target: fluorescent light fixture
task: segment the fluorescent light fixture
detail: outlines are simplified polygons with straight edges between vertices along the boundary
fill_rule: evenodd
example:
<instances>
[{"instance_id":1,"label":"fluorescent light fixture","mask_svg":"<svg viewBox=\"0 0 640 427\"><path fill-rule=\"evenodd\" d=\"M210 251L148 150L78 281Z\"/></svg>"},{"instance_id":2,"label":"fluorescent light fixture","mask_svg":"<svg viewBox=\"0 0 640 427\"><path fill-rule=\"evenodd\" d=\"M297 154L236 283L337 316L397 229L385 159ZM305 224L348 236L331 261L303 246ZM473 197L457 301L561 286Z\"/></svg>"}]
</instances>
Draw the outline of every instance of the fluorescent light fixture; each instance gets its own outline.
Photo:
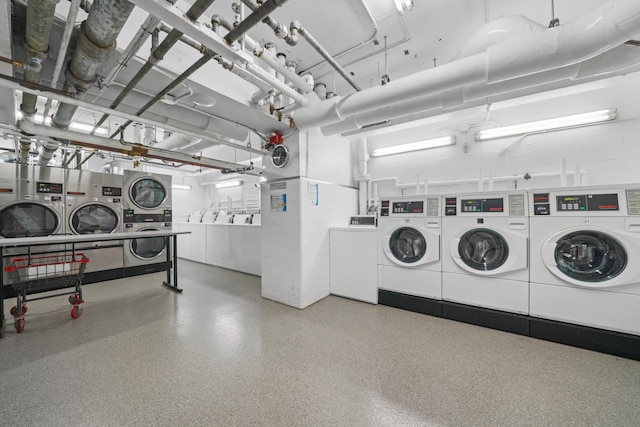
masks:
<instances>
[{"instance_id":1,"label":"fluorescent light fixture","mask_svg":"<svg viewBox=\"0 0 640 427\"><path fill-rule=\"evenodd\" d=\"M183 190L189 190L191 189L191 185L183 184L172 184L172 189Z\"/></svg>"},{"instance_id":2,"label":"fluorescent light fixture","mask_svg":"<svg viewBox=\"0 0 640 427\"><path fill-rule=\"evenodd\" d=\"M540 133L548 131L582 126L614 120L617 114L616 108L609 109L574 115L539 121L485 130L477 131L475 135L475 140L478 141L493 139L530 133Z\"/></svg>"},{"instance_id":3,"label":"fluorescent light fixture","mask_svg":"<svg viewBox=\"0 0 640 427\"><path fill-rule=\"evenodd\" d=\"M456 140L455 136L447 136L438 138L420 141L399 145L375 149L371 151L370 156L373 157L377 157L408 152L441 147L455 144Z\"/></svg>"},{"instance_id":4,"label":"fluorescent light fixture","mask_svg":"<svg viewBox=\"0 0 640 427\"><path fill-rule=\"evenodd\" d=\"M267 178L263 176L259 178L259 182L266 182L267 180Z\"/></svg>"},{"instance_id":5,"label":"fluorescent light fixture","mask_svg":"<svg viewBox=\"0 0 640 427\"><path fill-rule=\"evenodd\" d=\"M228 181L223 181L215 183L215 187L218 189L223 188L227 188L237 186L239 186L243 184L243 180L230 180Z\"/></svg>"},{"instance_id":6,"label":"fluorescent light fixture","mask_svg":"<svg viewBox=\"0 0 640 427\"><path fill-rule=\"evenodd\" d=\"M70 130L74 130L88 132L92 131L94 126L93 125L78 123L72 123L68 126ZM99 127L94 134L99 135L108 135L108 129L104 127ZM34 115L34 122L42 123L43 115ZM16 111L16 117L19 121L24 117L21 111ZM44 123L45 125L51 125L51 118L48 116Z\"/></svg>"},{"instance_id":7,"label":"fluorescent light fixture","mask_svg":"<svg viewBox=\"0 0 640 427\"><path fill-rule=\"evenodd\" d=\"M412 10L414 5L414 4L413 0L394 0L394 2L395 6L401 15Z\"/></svg>"}]
</instances>

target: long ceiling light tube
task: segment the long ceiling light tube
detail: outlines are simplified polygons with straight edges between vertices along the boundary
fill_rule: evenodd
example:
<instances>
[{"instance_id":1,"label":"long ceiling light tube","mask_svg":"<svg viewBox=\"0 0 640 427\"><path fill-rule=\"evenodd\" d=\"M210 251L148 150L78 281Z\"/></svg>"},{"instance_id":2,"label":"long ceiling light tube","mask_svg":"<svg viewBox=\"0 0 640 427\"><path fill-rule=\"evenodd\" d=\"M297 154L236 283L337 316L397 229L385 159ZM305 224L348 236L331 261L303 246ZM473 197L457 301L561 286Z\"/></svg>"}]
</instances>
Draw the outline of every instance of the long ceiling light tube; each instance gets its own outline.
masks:
<instances>
[{"instance_id":1,"label":"long ceiling light tube","mask_svg":"<svg viewBox=\"0 0 640 427\"><path fill-rule=\"evenodd\" d=\"M215 183L216 190L217 189L228 188L242 185L244 181L240 180L229 180L227 181L223 181Z\"/></svg>"},{"instance_id":2,"label":"long ceiling light tube","mask_svg":"<svg viewBox=\"0 0 640 427\"><path fill-rule=\"evenodd\" d=\"M585 113L532 122L496 128L477 131L475 134L475 140L480 141L533 133L537 133L583 126L614 120L617 115L617 108L609 108L611 109L601 110Z\"/></svg>"},{"instance_id":3,"label":"long ceiling light tube","mask_svg":"<svg viewBox=\"0 0 640 427\"><path fill-rule=\"evenodd\" d=\"M373 157L378 157L415 151L435 148L452 145L456 144L456 140L455 136L445 136L447 137L442 137L393 146L375 149L371 151L370 156Z\"/></svg>"}]
</instances>

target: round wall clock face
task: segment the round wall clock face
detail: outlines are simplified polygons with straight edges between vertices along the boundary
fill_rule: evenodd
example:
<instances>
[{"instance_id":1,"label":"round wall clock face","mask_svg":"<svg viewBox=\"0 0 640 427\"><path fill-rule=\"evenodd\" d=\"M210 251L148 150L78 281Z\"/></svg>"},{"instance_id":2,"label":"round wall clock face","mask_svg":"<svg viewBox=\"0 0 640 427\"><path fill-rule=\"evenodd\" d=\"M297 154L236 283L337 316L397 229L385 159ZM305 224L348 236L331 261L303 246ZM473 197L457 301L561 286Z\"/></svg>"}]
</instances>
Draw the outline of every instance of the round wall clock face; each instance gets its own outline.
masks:
<instances>
[{"instance_id":1,"label":"round wall clock face","mask_svg":"<svg viewBox=\"0 0 640 427\"><path fill-rule=\"evenodd\" d=\"M280 168L284 167L287 163L289 159L289 152L287 148L283 145L279 145L275 147L272 153L272 158L271 156L272 163L275 167Z\"/></svg>"}]
</instances>

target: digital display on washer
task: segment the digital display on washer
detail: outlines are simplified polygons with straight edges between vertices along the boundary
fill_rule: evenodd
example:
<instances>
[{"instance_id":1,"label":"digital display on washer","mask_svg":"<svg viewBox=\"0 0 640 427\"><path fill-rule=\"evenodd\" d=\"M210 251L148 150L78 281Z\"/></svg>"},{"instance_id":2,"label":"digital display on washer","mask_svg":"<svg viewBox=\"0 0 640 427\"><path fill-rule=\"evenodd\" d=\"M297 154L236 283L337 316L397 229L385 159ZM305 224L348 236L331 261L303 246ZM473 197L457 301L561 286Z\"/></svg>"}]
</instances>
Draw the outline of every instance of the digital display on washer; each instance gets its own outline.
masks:
<instances>
[{"instance_id":1,"label":"digital display on washer","mask_svg":"<svg viewBox=\"0 0 640 427\"><path fill-rule=\"evenodd\" d=\"M114 196L118 197L122 196L122 189L118 187L104 187L103 185L102 190L102 196Z\"/></svg>"},{"instance_id":2,"label":"digital display on washer","mask_svg":"<svg viewBox=\"0 0 640 427\"><path fill-rule=\"evenodd\" d=\"M457 198L455 197L448 197L446 198L445 199L445 216L455 216L457 213Z\"/></svg>"},{"instance_id":3,"label":"digital display on washer","mask_svg":"<svg viewBox=\"0 0 640 427\"><path fill-rule=\"evenodd\" d=\"M408 202L393 202L392 211L395 214L417 214L424 213L424 201L410 201Z\"/></svg>"},{"instance_id":4,"label":"digital display on washer","mask_svg":"<svg viewBox=\"0 0 640 427\"><path fill-rule=\"evenodd\" d=\"M550 215L550 200L549 193L533 193L533 203L534 215Z\"/></svg>"},{"instance_id":5,"label":"digital display on washer","mask_svg":"<svg viewBox=\"0 0 640 427\"><path fill-rule=\"evenodd\" d=\"M63 184L59 183L37 182L37 186L36 189L37 193L58 194L62 194L63 192Z\"/></svg>"},{"instance_id":6,"label":"digital display on washer","mask_svg":"<svg viewBox=\"0 0 640 427\"><path fill-rule=\"evenodd\" d=\"M490 199L461 199L461 209L462 213L474 213L478 212L487 213L493 213L504 212L504 198L492 198Z\"/></svg>"},{"instance_id":7,"label":"digital display on washer","mask_svg":"<svg viewBox=\"0 0 640 427\"><path fill-rule=\"evenodd\" d=\"M557 210L561 212L574 211L619 211L618 193L613 193L611 194L576 195L571 195L557 196Z\"/></svg>"}]
</instances>

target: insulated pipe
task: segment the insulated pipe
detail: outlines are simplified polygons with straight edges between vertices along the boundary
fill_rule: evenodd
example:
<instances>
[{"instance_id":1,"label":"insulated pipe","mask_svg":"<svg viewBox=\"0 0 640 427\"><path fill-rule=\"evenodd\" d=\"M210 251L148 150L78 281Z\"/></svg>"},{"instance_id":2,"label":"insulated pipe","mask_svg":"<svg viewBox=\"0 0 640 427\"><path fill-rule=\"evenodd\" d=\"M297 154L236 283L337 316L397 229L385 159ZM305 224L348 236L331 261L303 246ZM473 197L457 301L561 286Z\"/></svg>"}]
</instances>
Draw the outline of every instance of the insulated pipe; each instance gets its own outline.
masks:
<instances>
[{"instance_id":1,"label":"insulated pipe","mask_svg":"<svg viewBox=\"0 0 640 427\"><path fill-rule=\"evenodd\" d=\"M352 95L344 99L331 102L326 101L297 112L296 121L299 128L303 129L340 122L346 118L420 98L446 92L482 82L491 85L541 73L550 73L588 60L622 44L640 32L640 2L630 2L622 0L613 0L572 23L559 27L547 29L543 32L515 38L489 47L487 51L400 79L381 87L375 87ZM523 44L529 48L522 49Z\"/></svg>"},{"instance_id":2,"label":"insulated pipe","mask_svg":"<svg viewBox=\"0 0 640 427\"><path fill-rule=\"evenodd\" d=\"M170 136L154 144L153 147L156 148L168 150L172 150L194 144L196 141L200 141L200 139L194 139L190 137L181 134L175 133Z\"/></svg>"},{"instance_id":3,"label":"insulated pipe","mask_svg":"<svg viewBox=\"0 0 640 427\"><path fill-rule=\"evenodd\" d=\"M104 79L103 84L108 87L121 71L126 67L128 63L140 49L152 33L155 28L160 24L160 19L153 16L149 15L138 30L128 45L117 60L117 66L110 71ZM174 0L168 2L173 4Z\"/></svg>"},{"instance_id":4,"label":"insulated pipe","mask_svg":"<svg viewBox=\"0 0 640 427\"><path fill-rule=\"evenodd\" d=\"M361 91L361 89L350 77L347 73L337 62L331 55L309 32L309 31L302 27L298 21L293 21L291 25L292 32L295 29L332 67L342 76L345 81L357 91Z\"/></svg>"},{"instance_id":5,"label":"insulated pipe","mask_svg":"<svg viewBox=\"0 0 640 427\"><path fill-rule=\"evenodd\" d=\"M218 137L215 135L192 131L192 130L178 126L173 125L169 122L162 122L141 117L131 114L90 103L59 94L54 91L46 92L49 97L61 103L65 102L72 105L105 114L132 120L146 125L160 127L170 131L179 132L185 135L195 138L212 139ZM0 86L18 90L26 91L35 95L41 95L42 91L21 85L9 79L0 78ZM218 143L237 149L253 153L261 156L268 155L269 151L247 147L222 139L217 139Z\"/></svg>"},{"instance_id":6,"label":"insulated pipe","mask_svg":"<svg viewBox=\"0 0 640 427\"><path fill-rule=\"evenodd\" d=\"M289 0L267 0L267 1L240 23L223 38L230 45L241 37L271 13L288 1Z\"/></svg>"},{"instance_id":7,"label":"insulated pipe","mask_svg":"<svg viewBox=\"0 0 640 427\"><path fill-rule=\"evenodd\" d=\"M286 41L290 46L294 46L297 44L298 40L297 32L290 32L284 24L280 23L271 17L269 15L261 21L271 27L277 37ZM241 0L246 6L254 12L259 8L259 5L255 3L251 0Z\"/></svg>"},{"instance_id":8,"label":"insulated pipe","mask_svg":"<svg viewBox=\"0 0 640 427\"><path fill-rule=\"evenodd\" d=\"M51 137L64 140L69 140L73 145L100 150L121 153L131 156L140 156L192 165L217 169L242 170L246 169L246 166L228 162L205 158L195 158L190 155L177 152L172 152L151 147L146 147L136 144L124 141L114 141L113 139L71 131L64 129L35 124L31 122L25 121L20 124L21 129L25 132L32 134Z\"/></svg>"},{"instance_id":9,"label":"insulated pipe","mask_svg":"<svg viewBox=\"0 0 640 427\"><path fill-rule=\"evenodd\" d=\"M286 80L290 81L297 87L303 91L303 93L310 93L312 90L303 78L292 72L276 57L262 45L258 45L253 51L253 54L267 63L271 67L286 78Z\"/></svg>"},{"instance_id":10,"label":"insulated pipe","mask_svg":"<svg viewBox=\"0 0 640 427\"><path fill-rule=\"evenodd\" d=\"M29 0L27 5L26 28L25 33L24 48L26 55L26 65L24 68L24 79L29 82L34 83L40 83L43 64L47 57L49 49L49 42L56 6L60 0ZM35 114L36 108L37 97L29 94L23 93L22 102L20 107L23 113L30 115Z\"/></svg>"},{"instance_id":11,"label":"insulated pipe","mask_svg":"<svg viewBox=\"0 0 640 427\"><path fill-rule=\"evenodd\" d=\"M174 28L165 38L159 46L152 53L147 61L131 80L116 99L110 106L110 108L116 108L122 101L155 65L163 59L165 54L172 48L183 35L183 33ZM186 17L192 21L196 21L211 5L216 0L197 0L186 13ZM108 115L103 115L94 127L93 132L104 123Z\"/></svg>"},{"instance_id":12,"label":"insulated pipe","mask_svg":"<svg viewBox=\"0 0 640 427\"><path fill-rule=\"evenodd\" d=\"M129 16L134 6L126 0L97 0L93 3L87 20L81 25L76 52L67 69L66 74L65 90L71 91L75 89L78 97L82 97L87 90L92 86L96 79L99 68L116 46L116 39ZM68 128L77 107L64 103L59 105L52 121L55 127Z\"/></svg>"},{"instance_id":13,"label":"insulated pipe","mask_svg":"<svg viewBox=\"0 0 640 427\"><path fill-rule=\"evenodd\" d=\"M80 5L81 0L72 0L66 22L59 48L58 55L53 74L51 86L57 88L59 77L64 65L65 60L69 44L75 24L75 22ZM51 99L47 99L47 100L43 114L43 119L42 123L43 125L48 116L52 103Z\"/></svg>"}]
</instances>

